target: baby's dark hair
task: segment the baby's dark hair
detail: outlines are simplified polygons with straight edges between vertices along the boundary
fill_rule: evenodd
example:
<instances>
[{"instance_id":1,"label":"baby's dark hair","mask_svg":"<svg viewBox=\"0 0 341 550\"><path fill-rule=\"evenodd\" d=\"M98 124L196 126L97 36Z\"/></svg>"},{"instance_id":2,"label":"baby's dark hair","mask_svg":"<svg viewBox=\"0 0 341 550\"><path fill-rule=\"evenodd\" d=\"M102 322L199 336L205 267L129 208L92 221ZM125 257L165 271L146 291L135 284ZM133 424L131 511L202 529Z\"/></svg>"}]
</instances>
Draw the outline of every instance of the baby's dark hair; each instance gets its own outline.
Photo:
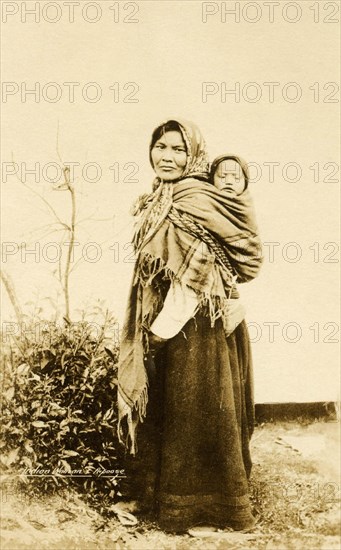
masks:
<instances>
[{"instance_id":1,"label":"baby's dark hair","mask_svg":"<svg viewBox=\"0 0 341 550\"><path fill-rule=\"evenodd\" d=\"M177 121L169 120L154 130L151 141L151 149L152 149L157 141L167 132L173 131L177 131L181 133L182 136L182 130L179 123ZM187 148L186 146L186 150L187 152Z\"/></svg>"},{"instance_id":2,"label":"baby's dark hair","mask_svg":"<svg viewBox=\"0 0 341 550\"><path fill-rule=\"evenodd\" d=\"M215 158L211 165L210 174L210 181L213 185L213 180L215 172L217 168L220 163L226 160L233 160L239 164L242 170L245 180L245 190L248 186L249 180L249 171L248 166L245 160L239 156L226 154L227 155L221 155Z\"/></svg>"}]
</instances>

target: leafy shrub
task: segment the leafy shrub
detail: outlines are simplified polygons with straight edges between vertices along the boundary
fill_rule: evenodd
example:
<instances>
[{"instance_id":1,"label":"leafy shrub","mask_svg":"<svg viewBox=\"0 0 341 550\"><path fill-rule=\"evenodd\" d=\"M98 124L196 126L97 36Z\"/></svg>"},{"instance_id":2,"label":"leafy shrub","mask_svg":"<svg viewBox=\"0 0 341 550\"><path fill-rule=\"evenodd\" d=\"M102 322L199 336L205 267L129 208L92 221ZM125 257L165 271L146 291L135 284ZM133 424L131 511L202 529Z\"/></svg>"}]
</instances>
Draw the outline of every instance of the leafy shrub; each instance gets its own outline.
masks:
<instances>
[{"instance_id":1,"label":"leafy shrub","mask_svg":"<svg viewBox=\"0 0 341 550\"><path fill-rule=\"evenodd\" d=\"M122 460L120 446L117 439L117 409L116 404L118 347L114 319L108 313L100 325L83 320L77 323L66 322L62 327L50 322L31 323L20 329L20 335L10 339L3 334L2 383L2 466L6 473L13 469L22 474L22 481L35 481L34 485L46 491L69 484L81 486L86 493L95 497L100 492L113 498L118 489L119 479L122 474ZM34 472L37 477L30 477Z\"/></svg>"}]
</instances>

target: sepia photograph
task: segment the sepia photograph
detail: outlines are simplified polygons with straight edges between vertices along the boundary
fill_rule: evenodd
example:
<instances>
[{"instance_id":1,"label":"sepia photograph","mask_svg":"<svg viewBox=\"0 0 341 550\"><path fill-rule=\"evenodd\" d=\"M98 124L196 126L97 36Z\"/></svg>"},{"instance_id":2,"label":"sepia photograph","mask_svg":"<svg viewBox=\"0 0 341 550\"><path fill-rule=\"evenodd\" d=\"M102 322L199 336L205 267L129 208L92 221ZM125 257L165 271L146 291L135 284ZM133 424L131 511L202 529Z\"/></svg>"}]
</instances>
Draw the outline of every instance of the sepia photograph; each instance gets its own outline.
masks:
<instances>
[{"instance_id":1,"label":"sepia photograph","mask_svg":"<svg viewBox=\"0 0 341 550\"><path fill-rule=\"evenodd\" d=\"M340 0L218 0L76 0L1 0L1 370L0 541L2 550L338 550L340 543Z\"/></svg>"}]
</instances>

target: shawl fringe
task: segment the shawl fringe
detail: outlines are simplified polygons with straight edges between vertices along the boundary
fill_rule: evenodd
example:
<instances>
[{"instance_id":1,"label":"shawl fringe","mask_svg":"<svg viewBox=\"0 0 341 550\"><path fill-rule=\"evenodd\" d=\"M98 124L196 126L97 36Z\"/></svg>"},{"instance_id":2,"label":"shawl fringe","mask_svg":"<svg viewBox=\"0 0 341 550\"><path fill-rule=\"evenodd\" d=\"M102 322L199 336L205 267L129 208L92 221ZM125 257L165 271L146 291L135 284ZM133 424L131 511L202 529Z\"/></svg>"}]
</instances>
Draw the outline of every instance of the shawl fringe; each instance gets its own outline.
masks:
<instances>
[{"instance_id":1,"label":"shawl fringe","mask_svg":"<svg viewBox=\"0 0 341 550\"><path fill-rule=\"evenodd\" d=\"M172 283L181 281L167 265L161 257L155 258L148 253L141 254L141 261L139 273L136 271L134 285L139 283L144 287L151 286L155 277L163 272L163 278L171 281ZM194 288L192 288L198 296L198 306L195 313L199 310L208 313L211 323L211 327L213 327L217 319L222 318L224 328L227 328L227 323L229 312L229 308L233 287L232 285L227 298L217 295L203 292L199 292ZM158 314L163 303L155 302L152 308L144 317L142 321L141 328L148 332L150 326ZM146 338L145 346L145 352L148 353L148 338Z\"/></svg>"},{"instance_id":2,"label":"shawl fringe","mask_svg":"<svg viewBox=\"0 0 341 550\"><path fill-rule=\"evenodd\" d=\"M117 432L119 442L127 448L130 448L130 454L136 455L138 449L136 441L136 430L138 421L143 422L146 416L146 412L148 401L148 383L143 389L140 396L136 402L130 407L121 396L120 392L118 392L118 404L119 412ZM122 424L125 418L126 419L128 428L126 437L124 437L124 430ZM130 439L130 445L128 444Z\"/></svg>"}]
</instances>

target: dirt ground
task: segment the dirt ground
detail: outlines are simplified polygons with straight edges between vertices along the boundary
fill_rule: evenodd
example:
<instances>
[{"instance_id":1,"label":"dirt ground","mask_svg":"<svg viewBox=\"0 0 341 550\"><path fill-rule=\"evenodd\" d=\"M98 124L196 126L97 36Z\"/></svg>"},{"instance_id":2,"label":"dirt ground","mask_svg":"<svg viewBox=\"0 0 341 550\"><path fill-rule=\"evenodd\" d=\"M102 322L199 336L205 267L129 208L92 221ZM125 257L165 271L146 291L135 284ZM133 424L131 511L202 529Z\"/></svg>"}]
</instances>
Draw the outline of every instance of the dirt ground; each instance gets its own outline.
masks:
<instances>
[{"instance_id":1,"label":"dirt ground","mask_svg":"<svg viewBox=\"0 0 341 550\"><path fill-rule=\"evenodd\" d=\"M122 525L114 513L109 519L102 517L85 503L74 491L65 491L58 496L29 499L17 489L10 478L3 478L1 486L1 550L8 550L145 550L186 550L190 549L217 550L251 549L260 550L335 550L340 548L340 447L339 443L340 425L336 422L316 422L311 424L289 423L263 424L257 428L252 441L253 471L250 488L254 512L257 519L256 529L249 533L240 533L229 531L219 531L208 536L170 535L159 530L155 524L143 522L131 527Z\"/></svg>"}]
</instances>

